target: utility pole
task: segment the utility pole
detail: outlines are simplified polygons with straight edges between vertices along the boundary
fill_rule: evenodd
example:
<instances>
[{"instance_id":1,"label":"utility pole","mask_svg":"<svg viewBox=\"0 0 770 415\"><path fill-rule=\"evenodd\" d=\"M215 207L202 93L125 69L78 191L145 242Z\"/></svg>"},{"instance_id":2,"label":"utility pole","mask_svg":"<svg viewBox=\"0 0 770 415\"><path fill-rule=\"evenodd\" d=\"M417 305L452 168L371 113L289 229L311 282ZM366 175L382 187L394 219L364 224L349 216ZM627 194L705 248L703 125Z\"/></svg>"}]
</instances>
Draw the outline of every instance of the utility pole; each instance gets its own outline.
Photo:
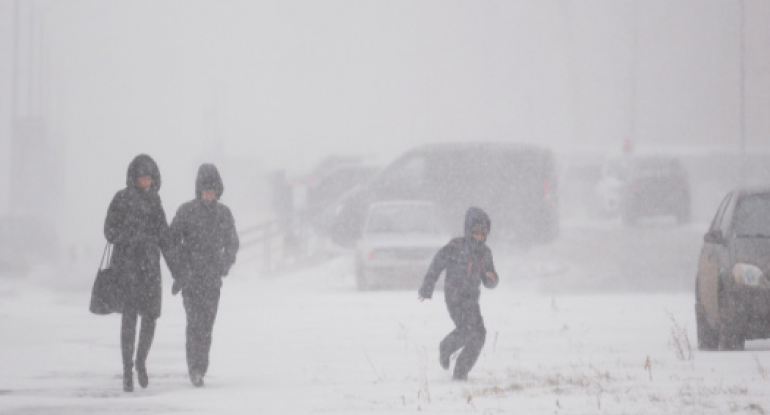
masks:
<instances>
[{"instance_id":1,"label":"utility pole","mask_svg":"<svg viewBox=\"0 0 770 415\"><path fill-rule=\"evenodd\" d=\"M17 197L20 186L18 182L21 172L21 161L18 156L21 144L18 137L19 125L18 97L19 93L19 48L20 36L19 32L20 22L20 0L15 0L13 7L13 47L12 70L11 119L11 168L9 180L10 199L9 199L10 213L15 214L20 210L19 201Z\"/></svg>"},{"instance_id":2,"label":"utility pole","mask_svg":"<svg viewBox=\"0 0 770 415\"><path fill-rule=\"evenodd\" d=\"M740 69L739 78L740 87L739 92L739 118L740 156L740 186L746 186L746 166L747 162L746 147L746 120L745 87L746 69L745 36L746 32L745 27L745 0L740 0L739 4L740 12L740 24L739 33L740 37L739 44L739 51L740 55L739 62Z\"/></svg>"},{"instance_id":3,"label":"utility pole","mask_svg":"<svg viewBox=\"0 0 770 415\"><path fill-rule=\"evenodd\" d=\"M56 204L51 202L51 195L56 193L60 189L52 189L52 179L62 177L63 171L56 163L56 154L49 137L44 98L45 78L46 69L43 65L46 59L43 47L44 31L43 19L36 11L35 3L30 1L13 0L13 50L11 108L11 164L9 194L9 210L12 215L49 216L56 210Z\"/></svg>"},{"instance_id":4,"label":"utility pole","mask_svg":"<svg viewBox=\"0 0 770 415\"><path fill-rule=\"evenodd\" d=\"M628 152L632 152L637 141L638 101L638 44L639 20L638 15L639 9L637 0L632 1L632 37L631 41L630 82L629 122L629 130L626 144L623 149Z\"/></svg>"}]
</instances>

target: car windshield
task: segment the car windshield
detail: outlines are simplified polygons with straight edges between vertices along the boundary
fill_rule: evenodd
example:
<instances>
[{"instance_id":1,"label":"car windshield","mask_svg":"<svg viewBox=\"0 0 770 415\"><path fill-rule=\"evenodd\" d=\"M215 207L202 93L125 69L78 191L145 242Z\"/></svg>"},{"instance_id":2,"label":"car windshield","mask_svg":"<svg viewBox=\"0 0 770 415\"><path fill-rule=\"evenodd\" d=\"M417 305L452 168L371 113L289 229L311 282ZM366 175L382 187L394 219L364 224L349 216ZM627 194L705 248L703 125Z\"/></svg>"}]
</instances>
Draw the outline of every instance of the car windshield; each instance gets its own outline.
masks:
<instances>
[{"instance_id":1,"label":"car windshield","mask_svg":"<svg viewBox=\"0 0 770 415\"><path fill-rule=\"evenodd\" d=\"M676 162L674 160L663 158L649 158L645 159L638 159L633 165L632 170L634 175L638 177L668 177L677 174L678 170Z\"/></svg>"},{"instance_id":2,"label":"car windshield","mask_svg":"<svg viewBox=\"0 0 770 415\"><path fill-rule=\"evenodd\" d=\"M394 234L407 233L440 234L442 229L439 219L434 208L429 205L404 205L378 206L371 211L367 229L367 234Z\"/></svg>"},{"instance_id":3,"label":"car windshield","mask_svg":"<svg viewBox=\"0 0 770 415\"><path fill-rule=\"evenodd\" d=\"M770 237L770 193L763 193L743 197L737 205L733 221L736 236L755 236Z\"/></svg>"}]
</instances>

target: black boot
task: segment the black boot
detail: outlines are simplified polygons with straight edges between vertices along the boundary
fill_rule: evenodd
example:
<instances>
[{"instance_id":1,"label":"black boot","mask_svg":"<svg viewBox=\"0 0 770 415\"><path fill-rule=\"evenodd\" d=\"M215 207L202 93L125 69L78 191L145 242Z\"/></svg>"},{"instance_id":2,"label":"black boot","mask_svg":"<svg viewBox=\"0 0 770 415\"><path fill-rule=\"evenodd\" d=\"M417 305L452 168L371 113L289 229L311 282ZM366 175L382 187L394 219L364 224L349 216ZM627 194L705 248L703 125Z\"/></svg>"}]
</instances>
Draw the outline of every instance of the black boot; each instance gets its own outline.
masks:
<instances>
[{"instance_id":1,"label":"black boot","mask_svg":"<svg viewBox=\"0 0 770 415\"><path fill-rule=\"evenodd\" d=\"M145 365L137 363L136 367L137 373L137 377L139 385L143 388L147 388L149 381Z\"/></svg>"},{"instance_id":2,"label":"black boot","mask_svg":"<svg viewBox=\"0 0 770 415\"><path fill-rule=\"evenodd\" d=\"M204 386L203 375L199 372L195 371L191 371L193 372L190 372L190 379L192 384L196 387L202 387Z\"/></svg>"},{"instance_id":3,"label":"black boot","mask_svg":"<svg viewBox=\"0 0 770 415\"><path fill-rule=\"evenodd\" d=\"M143 388L147 387L149 382L146 367L146 362L154 337L155 328L156 324L156 320L148 317L142 317L139 339L136 358L136 368L139 385Z\"/></svg>"},{"instance_id":4,"label":"black boot","mask_svg":"<svg viewBox=\"0 0 770 415\"><path fill-rule=\"evenodd\" d=\"M134 364L133 360L135 336L136 314L124 312L122 316L121 335L121 348L123 364L123 390L126 392L133 392L133 368Z\"/></svg>"},{"instance_id":5,"label":"black boot","mask_svg":"<svg viewBox=\"0 0 770 415\"><path fill-rule=\"evenodd\" d=\"M459 381L463 382L468 380L468 374L455 373L452 379L455 381Z\"/></svg>"},{"instance_id":6,"label":"black boot","mask_svg":"<svg viewBox=\"0 0 770 415\"><path fill-rule=\"evenodd\" d=\"M123 377L123 388L124 392L133 392L134 388L133 387L133 371L130 369L126 370L124 370Z\"/></svg>"}]
</instances>

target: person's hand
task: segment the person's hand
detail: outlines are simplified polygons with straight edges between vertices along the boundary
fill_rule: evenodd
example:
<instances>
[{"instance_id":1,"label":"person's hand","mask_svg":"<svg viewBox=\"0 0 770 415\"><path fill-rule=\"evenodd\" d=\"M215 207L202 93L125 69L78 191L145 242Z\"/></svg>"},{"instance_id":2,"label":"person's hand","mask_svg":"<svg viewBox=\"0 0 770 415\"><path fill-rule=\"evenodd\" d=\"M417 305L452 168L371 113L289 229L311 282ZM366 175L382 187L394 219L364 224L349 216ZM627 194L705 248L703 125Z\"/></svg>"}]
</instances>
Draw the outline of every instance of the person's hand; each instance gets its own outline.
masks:
<instances>
[{"instance_id":1,"label":"person's hand","mask_svg":"<svg viewBox=\"0 0 770 415\"><path fill-rule=\"evenodd\" d=\"M172 285L172 295L176 295L177 294L181 291L182 287L181 283L177 280L174 280L173 284Z\"/></svg>"},{"instance_id":2,"label":"person's hand","mask_svg":"<svg viewBox=\"0 0 770 415\"><path fill-rule=\"evenodd\" d=\"M494 273L492 272L486 272L486 278L491 281L494 282L496 279L496 277Z\"/></svg>"}]
</instances>

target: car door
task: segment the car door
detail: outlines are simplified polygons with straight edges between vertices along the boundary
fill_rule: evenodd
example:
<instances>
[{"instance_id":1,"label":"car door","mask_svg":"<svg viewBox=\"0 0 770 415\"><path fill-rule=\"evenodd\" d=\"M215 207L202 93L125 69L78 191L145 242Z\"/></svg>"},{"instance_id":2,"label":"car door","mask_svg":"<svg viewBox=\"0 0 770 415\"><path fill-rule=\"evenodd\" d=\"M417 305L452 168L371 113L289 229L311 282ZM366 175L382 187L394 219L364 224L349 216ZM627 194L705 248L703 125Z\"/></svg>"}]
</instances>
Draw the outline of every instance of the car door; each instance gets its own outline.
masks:
<instances>
[{"instance_id":1,"label":"car door","mask_svg":"<svg viewBox=\"0 0 770 415\"><path fill-rule=\"evenodd\" d=\"M734 193L729 193L721 204L709 229L704 236L704 242L699 259L696 289L698 302L704 307L709 325L713 328L719 327L719 278L722 265L727 262L727 237L729 230L731 213L735 202Z\"/></svg>"}]
</instances>

